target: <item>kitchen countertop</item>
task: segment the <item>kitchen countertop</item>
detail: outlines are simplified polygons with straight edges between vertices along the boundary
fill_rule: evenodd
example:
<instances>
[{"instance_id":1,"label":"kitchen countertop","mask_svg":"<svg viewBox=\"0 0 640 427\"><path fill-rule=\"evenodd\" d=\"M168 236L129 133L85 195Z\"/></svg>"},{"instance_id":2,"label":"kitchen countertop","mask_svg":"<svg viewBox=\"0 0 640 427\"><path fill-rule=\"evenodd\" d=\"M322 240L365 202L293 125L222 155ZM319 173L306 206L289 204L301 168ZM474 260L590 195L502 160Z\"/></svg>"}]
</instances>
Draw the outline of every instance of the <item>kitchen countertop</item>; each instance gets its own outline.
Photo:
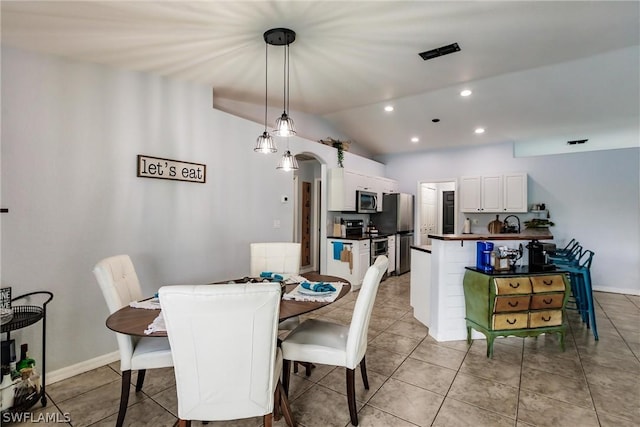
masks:
<instances>
[{"instance_id":1,"label":"kitchen countertop","mask_svg":"<svg viewBox=\"0 0 640 427\"><path fill-rule=\"evenodd\" d=\"M526 229L520 233L506 233L494 234L490 233L474 234L429 234L428 237L437 240L456 241L498 240L552 240L553 236L548 229L532 230Z\"/></svg>"},{"instance_id":2,"label":"kitchen countertop","mask_svg":"<svg viewBox=\"0 0 640 427\"><path fill-rule=\"evenodd\" d=\"M361 236L342 237L338 236L327 236L328 239L347 240L352 240L356 241L373 239L378 238L383 238L391 236L393 234L382 234L382 233L375 236L370 236L366 234Z\"/></svg>"}]
</instances>

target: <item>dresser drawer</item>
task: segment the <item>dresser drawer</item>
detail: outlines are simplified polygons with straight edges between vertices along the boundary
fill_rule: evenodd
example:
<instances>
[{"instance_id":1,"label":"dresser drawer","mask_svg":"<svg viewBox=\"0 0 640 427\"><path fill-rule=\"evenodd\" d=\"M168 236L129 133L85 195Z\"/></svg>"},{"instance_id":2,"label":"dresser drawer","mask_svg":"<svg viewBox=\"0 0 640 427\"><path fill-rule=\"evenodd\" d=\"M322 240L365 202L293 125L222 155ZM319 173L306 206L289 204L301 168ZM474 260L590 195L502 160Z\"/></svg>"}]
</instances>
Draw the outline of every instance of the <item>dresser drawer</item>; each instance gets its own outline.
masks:
<instances>
[{"instance_id":1,"label":"dresser drawer","mask_svg":"<svg viewBox=\"0 0 640 427\"><path fill-rule=\"evenodd\" d=\"M562 275L547 275L543 276L535 276L531 277L531 280L534 293L553 292L563 292L565 288L564 280Z\"/></svg>"},{"instance_id":2,"label":"dresser drawer","mask_svg":"<svg viewBox=\"0 0 640 427\"><path fill-rule=\"evenodd\" d=\"M552 293L550 294L536 294L532 295L531 299L530 310L548 309L557 308L562 308L564 299L564 293Z\"/></svg>"},{"instance_id":3,"label":"dresser drawer","mask_svg":"<svg viewBox=\"0 0 640 427\"><path fill-rule=\"evenodd\" d=\"M562 310L543 310L541 311L535 311L529 313L529 327L534 328L554 326L558 326L562 324Z\"/></svg>"},{"instance_id":4,"label":"dresser drawer","mask_svg":"<svg viewBox=\"0 0 640 427\"><path fill-rule=\"evenodd\" d=\"M508 277L504 278L494 278L495 290L495 294L498 295L529 294L533 291L532 290L531 283L528 277Z\"/></svg>"},{"instance_id":5,"label":"dresser drawer","mask_svg":"<svg viewBox=\"0 0 640 427\"><path fill-rule=\"evenodd\" d=\"M529 316L527 312L519 312L515 313L493 314L493 324L492 326L494 330L523 329L527 328Z\"/></svg>"},{"instance_id":6,"label":"dresser drawer","mask_svg":"<svg viewBox=\"0 0 640 427\"><path fill-rule=\"evenodd\" d=\"M529 309L530 295L516 295L514 296L499 296L495 298L494 305L494 312L497 313L503 312L522 311Z\"/></svg>"}]
</instances>

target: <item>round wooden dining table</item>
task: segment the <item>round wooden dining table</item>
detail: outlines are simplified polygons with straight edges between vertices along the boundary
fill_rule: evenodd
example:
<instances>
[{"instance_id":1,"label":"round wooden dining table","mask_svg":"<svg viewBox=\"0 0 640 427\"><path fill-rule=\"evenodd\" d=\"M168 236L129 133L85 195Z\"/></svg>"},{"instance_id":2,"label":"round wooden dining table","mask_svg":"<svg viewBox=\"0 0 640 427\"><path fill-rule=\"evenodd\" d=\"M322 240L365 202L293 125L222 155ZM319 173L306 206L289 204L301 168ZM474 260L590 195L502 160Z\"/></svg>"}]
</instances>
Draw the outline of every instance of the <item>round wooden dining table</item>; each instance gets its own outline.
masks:
<instances>
[{"instance_id":1,"label":"round wooden dining table","mask_svg":"<svg viewBox=\"0 0 640 427\"><path fill-rule=\"evenodd\" d=\"M159 310L149 309L134 308L126 306L111 314L106 321L106 326L113 331L124 334L134 336L167 337L166 331L157 331L150 334L143 333L159 314ZM324 275L313 273L305 273L300 275L313 282L342 282L343 286L337 298L332 302L319 302L288 300L282 299L280 303L279 319L281 321L307 313L333 303L348 294L351 288L349 282L342 278L334 276ZM242 283L246 278L213 283L210 285L223 285L232 282ZM298 284L290 284L285 291L289 292L295 288Z\"/></svg>"}]
</instances>

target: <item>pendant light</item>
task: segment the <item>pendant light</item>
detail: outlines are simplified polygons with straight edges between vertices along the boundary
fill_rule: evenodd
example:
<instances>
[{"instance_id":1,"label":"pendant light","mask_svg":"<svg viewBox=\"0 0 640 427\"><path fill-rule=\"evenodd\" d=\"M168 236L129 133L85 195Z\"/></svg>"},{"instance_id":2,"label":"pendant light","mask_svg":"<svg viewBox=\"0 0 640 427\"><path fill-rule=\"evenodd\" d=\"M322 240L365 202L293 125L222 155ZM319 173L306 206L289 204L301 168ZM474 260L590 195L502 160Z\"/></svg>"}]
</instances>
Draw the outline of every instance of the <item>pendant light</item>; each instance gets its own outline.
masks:
<instances>
[{"instance_id":1,"label":"pendant light","mask_svg":"<svg viewBox=\"0 0 640 427\"><path fill-rule=\"evenodd\" d=\"M275 153L277 149L275 142L271 135L268 133L267 128L268 88L268 46L266 43L265 48L265 109L264 126L264 130L263 134L258 137L256 141L256 146L254 149L254 151L267 154L270 153Z\"/></svg>"},{"instance_id":2,"label":"pendant light","mask_svg":"<svg viewBox=\"0 0 640 427\"><path fill-rule=\"evenodd\" d=\"M277 167L278 170L281 170L286 172L299 169L297 161L288 149L282 157Z\"/></svg>"},{"instance_id":3,"label":"pendant light","mask_svg":"<svg viewBox=\"0 0 640 427\"><path fill-rule=\"evenodd\" d=\"M289 87L290 83L289 76L289 45L295 41L295 32L289 29L283 28L275 28L264 33L265 42L268 44L285 47L284 52L284 65L283 104L283 113L276 121L276 126L273 132L278 136L287 137L295 135L295 127L292 118L288 116L289 106Z\"/></svg>"}]
</instances>

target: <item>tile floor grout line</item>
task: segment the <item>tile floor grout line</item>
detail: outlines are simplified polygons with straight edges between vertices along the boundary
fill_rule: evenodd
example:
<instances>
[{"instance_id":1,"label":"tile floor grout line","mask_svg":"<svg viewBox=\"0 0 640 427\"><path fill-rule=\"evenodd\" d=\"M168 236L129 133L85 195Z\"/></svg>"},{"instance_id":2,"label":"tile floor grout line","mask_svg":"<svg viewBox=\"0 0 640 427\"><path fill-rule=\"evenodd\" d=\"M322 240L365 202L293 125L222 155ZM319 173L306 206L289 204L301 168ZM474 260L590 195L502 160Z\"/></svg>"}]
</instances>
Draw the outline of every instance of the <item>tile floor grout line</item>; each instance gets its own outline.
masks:
<instances>
[{"instance_id":1,"label":"tile floor grout line","mask_svg":"<svg viewBox=\"0 0 640 427\"><path fill-rule=\"evenodd\" d=\"M600 308L600 309L605 316L609 321L615 330L616 332L624 342L627 347L631 352L636 359L640 362L640 356L635 353L631 347L628 342L618 328L613 320L609 317L601 303L595 297L593 302L597 303Z\"/></svg>"}]
</instances>

